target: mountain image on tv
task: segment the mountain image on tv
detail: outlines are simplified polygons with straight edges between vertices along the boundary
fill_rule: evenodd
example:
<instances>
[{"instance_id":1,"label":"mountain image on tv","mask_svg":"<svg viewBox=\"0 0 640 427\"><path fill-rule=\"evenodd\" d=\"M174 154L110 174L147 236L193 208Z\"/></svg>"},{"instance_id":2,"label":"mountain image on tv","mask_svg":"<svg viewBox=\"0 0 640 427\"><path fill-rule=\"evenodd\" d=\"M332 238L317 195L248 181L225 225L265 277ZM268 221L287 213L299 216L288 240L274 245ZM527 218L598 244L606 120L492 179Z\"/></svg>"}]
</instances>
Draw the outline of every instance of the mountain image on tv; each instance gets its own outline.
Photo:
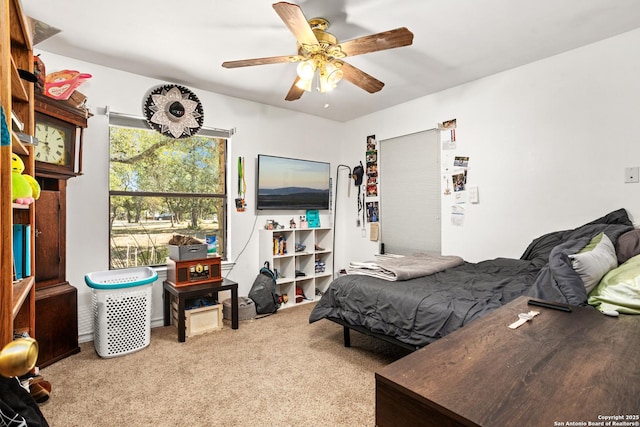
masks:
<instances>
[{"instance_id":1,"label":"mountain image on tv","mask_svg":"<svg viewBox=\"0 0 640 427\"><path fill-rule=\"evenodd\" d=\"M264 155L258 155L257 210L325 210L329 209L330 191L330 163Z\"/></svg>"},{"instance_id":2,"label":"mountain image on tv","mask_svg":"<svg viewBox=\"0 0 640 427\"><path fill-rule=\"evenodd\" d=\"M283 187L285 188L265 189L260 189L258 195L258 204L264 209L272 208L277 209L328 209L329 189L316 189L304 187Z\"/></svg>"}]
</instances>

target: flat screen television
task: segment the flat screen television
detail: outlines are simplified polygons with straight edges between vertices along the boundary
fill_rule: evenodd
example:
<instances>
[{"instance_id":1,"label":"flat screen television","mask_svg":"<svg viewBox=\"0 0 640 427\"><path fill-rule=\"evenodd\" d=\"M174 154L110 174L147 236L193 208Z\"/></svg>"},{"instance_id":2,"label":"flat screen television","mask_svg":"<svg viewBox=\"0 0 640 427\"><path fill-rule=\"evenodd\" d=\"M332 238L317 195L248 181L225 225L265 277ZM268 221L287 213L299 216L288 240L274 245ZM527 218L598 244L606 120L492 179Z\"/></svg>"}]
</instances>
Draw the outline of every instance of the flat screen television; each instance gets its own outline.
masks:
<instances>
[{"instance_id":1,"label":"flat screen television","mask_svg":"<svg viewBox=\"0 0 640 427\"><path fill-rule=\"evenodd\" d=\"M257 200L256 204L257 210L329 210L330 196L330 163L266 155L260 154L258 158L257 189Z\"/></svg>"}]
</instances>

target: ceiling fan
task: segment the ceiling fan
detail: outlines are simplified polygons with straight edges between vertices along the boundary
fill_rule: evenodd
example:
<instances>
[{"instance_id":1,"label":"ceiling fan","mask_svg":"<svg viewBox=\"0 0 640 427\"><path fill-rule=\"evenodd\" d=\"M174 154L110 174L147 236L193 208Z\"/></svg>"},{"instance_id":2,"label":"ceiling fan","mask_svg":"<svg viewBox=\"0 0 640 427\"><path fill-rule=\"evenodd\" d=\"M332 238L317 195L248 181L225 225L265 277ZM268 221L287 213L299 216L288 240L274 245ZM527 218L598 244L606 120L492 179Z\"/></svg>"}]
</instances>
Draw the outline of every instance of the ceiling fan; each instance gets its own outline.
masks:
<instances>
[{"instance_id":1,"label":"ceiling fan","mask_svg":"<svg viewBox=\"0 0 640 427\"><path fill-rule=\"evenodd\" d=\"M298 54L231 61L223 62L222 67L233 68L281 63L298 63L297 70L298 74L285 98L288 102L299 99L305 91L311 91L315 80L317 91L324 92L331 91L342 78L370 93L378 92L383 88L384 83L361 70L345 62L343 58L394 48L411 45L413 41L413 33L403 27L354 39L340 43L334 35L326 31L330 24L325 18L313 18L307 21L299 5L285 2L279 2L272 5L274 9L298 41Z\"/></svg>"}]
</instances>

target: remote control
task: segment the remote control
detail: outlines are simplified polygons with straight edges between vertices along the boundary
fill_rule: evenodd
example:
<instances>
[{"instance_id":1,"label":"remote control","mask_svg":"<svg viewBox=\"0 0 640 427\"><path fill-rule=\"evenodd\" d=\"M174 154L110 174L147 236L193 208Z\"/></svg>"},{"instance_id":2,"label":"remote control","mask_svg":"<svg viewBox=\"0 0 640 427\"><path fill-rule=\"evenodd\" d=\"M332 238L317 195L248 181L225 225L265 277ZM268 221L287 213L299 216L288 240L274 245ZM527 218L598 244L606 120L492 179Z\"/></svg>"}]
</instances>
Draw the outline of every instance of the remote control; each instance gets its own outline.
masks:
<instances>
[{"instance_id":1,"label":"remote control","mask_svg":"<svg viewBox=\"0 0 640 427\"><path fill-rule=\"evenodd\" d=\"M571 312L572 311L571 307L564 305L551 302L535 300L529 300L528 303L529 305L533 305L547 308L554 309L567 312Z\"/></svg>"}]
</instances>

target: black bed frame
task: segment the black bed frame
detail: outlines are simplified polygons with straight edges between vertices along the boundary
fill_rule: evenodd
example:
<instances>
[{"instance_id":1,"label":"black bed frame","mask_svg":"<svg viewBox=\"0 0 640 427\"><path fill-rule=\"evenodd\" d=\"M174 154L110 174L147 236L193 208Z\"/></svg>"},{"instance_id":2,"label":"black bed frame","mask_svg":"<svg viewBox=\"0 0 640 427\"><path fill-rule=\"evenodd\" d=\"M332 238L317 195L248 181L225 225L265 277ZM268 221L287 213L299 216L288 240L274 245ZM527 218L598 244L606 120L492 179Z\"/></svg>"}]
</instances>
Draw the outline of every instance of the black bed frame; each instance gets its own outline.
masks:
<instances>
[{"instance_id":1,"label":"black bed frame","mask_svg":"<svg viewBox=\"0 0 640 427\"><path fill-rule=\"evenodd\" d=\"M350 332L352 329L363 334L374 337L376 338L412 351L418 350L421 347L414 346L400 341L395 338L385 335L376 333L369 330L363 327L349 324L344 320L339 318L327 317L326 319L330 320L343 326L343 338L345 347L351 347Z\"/></svg>"}]
</instances>

